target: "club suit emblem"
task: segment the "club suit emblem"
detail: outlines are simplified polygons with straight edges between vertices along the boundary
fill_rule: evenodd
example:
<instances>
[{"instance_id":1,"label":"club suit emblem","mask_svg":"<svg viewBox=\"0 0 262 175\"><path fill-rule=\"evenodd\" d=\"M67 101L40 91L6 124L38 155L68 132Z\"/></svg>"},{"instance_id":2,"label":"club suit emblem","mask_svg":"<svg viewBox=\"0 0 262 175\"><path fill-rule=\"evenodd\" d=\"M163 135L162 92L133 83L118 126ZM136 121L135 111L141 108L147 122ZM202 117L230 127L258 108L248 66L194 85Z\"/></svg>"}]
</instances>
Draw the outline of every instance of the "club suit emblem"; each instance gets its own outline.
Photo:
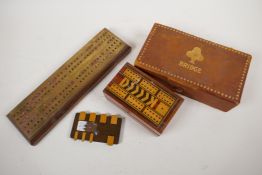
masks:
<instances>
[{"instance_id":1,"label":"club suit emblem","mask_svg":"<svg viewBox=\"0 0 262 175\"><path fill-rule=\"evenodd\" d=\"M186 56L190 58L190 61L189 62L193 64L195 64L196 61L203 61L204 59L204 58L201 52L201 48L197 47L195 47L191 50L186 52Z\"/></svg>"}]
</instances>

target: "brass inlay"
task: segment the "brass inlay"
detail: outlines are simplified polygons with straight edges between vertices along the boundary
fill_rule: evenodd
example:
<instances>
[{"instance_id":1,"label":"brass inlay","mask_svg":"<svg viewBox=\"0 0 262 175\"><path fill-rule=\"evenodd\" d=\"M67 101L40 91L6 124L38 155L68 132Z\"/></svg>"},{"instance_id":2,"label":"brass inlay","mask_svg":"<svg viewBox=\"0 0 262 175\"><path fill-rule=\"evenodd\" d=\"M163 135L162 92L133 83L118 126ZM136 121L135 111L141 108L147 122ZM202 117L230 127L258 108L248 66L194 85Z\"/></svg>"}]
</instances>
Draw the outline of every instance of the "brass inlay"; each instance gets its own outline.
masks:
<instances>
[{"instance_id":1,"label":"brass inlay","mask_svg":"<svg viewBox=\"0 0 262 175\"><path fill-rule=\"evenodd\" d=\"M74 140L77 140L78 138L78 131L75 131L74 136Z\"/></svg>"},{"instance_id":2,"label":"brass inlay","mask_svg":"<svg viewBox=\"0 0 262 175\"><path fill-rule=\"evenodd\" d=\"M145 96L140 100L144 102L145 101L149 99L149 93L145 93Z\"/></svg>"},{"instance_id":3,"label":"brass inlay","mask_svg":"<svg viewBox=\"0 0 262 175\"><path fill-rule=\"evenodd\" d=\"M160 100L166 102L169 106L170 104L170 106L174 103L175 99L164 92L162 91L160 91L157 95L157 96Z\"/></svg>"},{"instance_id":4,"label":"brass inlay","mask_svg":"<svg viewBox=\"0 0 262 175\"><path fill-rule=\"evenodd\" d=\"M130 80L125 77L124 77L119 84L120 86L124 88L127 87L128 87L128 86L130 82Z\"/></svg>"},{"instance_id":5,"label":"brass inlay","mask_svg":"<svg viewBox=\"0 0 262 175\"><path fill-rule=\"evenodd\" d=\"M165 116L169 109L169 108L170 107L165 104L161 102L157 105L156 109L156 113L157 111L160 115Z\"/></svg>"},{"instance_id":6,"label":"brass inlay","mask_svg":"<svg viewBox=\"0 0 262 175\"><path fill-rule=\"evenodd\" d=\"M92 122L94 122L96 119L96 113L90 113L89 121Z\"/></svg>"},{"instance_id":7,"label":"brass inlay","mask_svg":"<svg viewBox=\"0 0 262 175\"><path fill-rule=\"evenodd\" d=\"M135 86L135 89L130 93L134 95L139 93L140 89L139 86Z\"/></svg>"},{"instance_id":8,"label":"brass inlay","mask_svg":"<svg viewBox=\"0 0 262 175\"><path fill-rule=\"evenodd\" d=\"M79 115L79 120L84 121L86 118L86 113L84 112L80 112Z\"/></svg>"},{"instance_id":9,"label":"brass inlay","mask_svg":"<svg viewBox=\"0 0 262 175\"><path fill-rule=\"evenodd\" d=\"M107 118L106 114L101 114L100 117L100 123L106 123Z\"/></svg>"},{"instance_id":10,"label":"brass inlay","mask_svg":"<svg viewBox=\"0 0 262 175\"><path fill-rule=\"evenodd\" d=\"M118 85L114 83L114 85L113 83L110 87L109 85L109 90L122 99L124 99L127 95L128 93L119 86Z\"/></svg>"},{"instance_id":11,"label":"brass inlay","mask_svg":"<svg viewBox=\"0 0 262 175\"><path fill-rule=\"evenodd\" d=\"M127 91L131 93L131 94L135 96L143 102L147 103L146 104L146 105L150 105L153 108L158 101L158 99L153 96L153 95L146 91L137 84L136 84L132 82L128 79L125 76L122 81L118 84ZM151 93L155 93L159 90L158 89L153 91L152 89L154 89L153 86L152 84L152 86L148 83L149 84L144 83L144 88L147 90L151 90ZM147 82L143 80L142 80L142 82ZM126 95L128 93L125 93L125 97ZM124 90L121 91L125 92ZM131 72L130 70L129 72Z\"/></svg>"},{"instance_id":12,"label":"brass inlay","mask_svg":"<svg viewBox=\"0 0 262 175\"><path fill-rule=\"evenodd\" d=\"M150 101L145 104L150 105L151 108L155 108L153 107L157 104L158 100L158 99L153 96L152 95Z\"/></svg>"},{"instance_id":13,"label":"brass inlay","mask_svg":"<svg viewBox=\"0 0 262 175\"><path fill-rule=\"evenodd\" d=\"M133 96L131 95L130 95L126 98L126 102L130 104L131 106L139 111L141 111L145 105L143 104L145 103L143 103L139 100Z\"/></svg>"},{"instance_id":14,"label":"brass inlay","mask_svg":"<svg viewBox=\"0 0 262 175\"><path fill-rule=\"evenodd\" d=\"M127 68L124 72L123 74L130 79L135 82L138 82L141 78L142 77L133 71Z\"/></svg>"},{"instance_id":15,"label":"brass inlay","mask_svg":"<svg viewBox=\"0 0 262 175\"><path fill-rule=\"evenodd\" d=\"M86 132L82 132L82 136L81 140L84 141L86 140Z\"/></svg>"},{"instance_id":16,"label":"brass inlay","mask_svg":"<svg viewBox=\"0 0 262 175\"><path fill-rule=\"evenodd\" d=\"M112 115L111 118L111 124L117 124L117 122L118 118L116 116Z\"/></svg>"},{"instance_id":17,"label":"brass inlay","mask_svg":"<svg viewBox=\"0 0 262 175\"><path fill-rule=\"evenodd\" d=\"M94 136L93 132L92 134L91 132L89 139L90 144L92 141L93 143Z\"/></svg>"},{"instance_id":18,"label":"brass inlay","mask_svg":"<svg viewBox=\"0 0 262 175\"><path fill-rule=\"evenodd\" d=\"M140 92L140 93L135 96L138 98L140 98L144 96L145 92L142 88Z\"/></svg>"},{"instance_id":19,"label":"brass inlay","mask_svg":"<svg viewBox=\"0 0 262 175\"><path fill-rule=\"evenodd\" d=\"M150 108L148 107L147 106L143 112L143 114L153 122L158 125L159 125L162 119L162 117L153 110Z\"/></svg>"},{"instance_id":20,"label":"brass inlay","mask_svg":"<svg viewBox=\"0 0 262 175\"><path fill-rule=\"evenodd\" d=\"M140 83L141 88L142 87L153 94L154 96L158 90L159 89L152 84L146 80L143 79Z\"/></svg>"},{"instance_id":21,"label":"brass inlay","mask_svg":"<svg viewBox=\"0 0 262 175\"><path fill-rule=\"evenodd\" d=\"M114 136L108 136L107 139L107 144L111 146L112 145L114 144Z\"/></svg>"}]
</instances>

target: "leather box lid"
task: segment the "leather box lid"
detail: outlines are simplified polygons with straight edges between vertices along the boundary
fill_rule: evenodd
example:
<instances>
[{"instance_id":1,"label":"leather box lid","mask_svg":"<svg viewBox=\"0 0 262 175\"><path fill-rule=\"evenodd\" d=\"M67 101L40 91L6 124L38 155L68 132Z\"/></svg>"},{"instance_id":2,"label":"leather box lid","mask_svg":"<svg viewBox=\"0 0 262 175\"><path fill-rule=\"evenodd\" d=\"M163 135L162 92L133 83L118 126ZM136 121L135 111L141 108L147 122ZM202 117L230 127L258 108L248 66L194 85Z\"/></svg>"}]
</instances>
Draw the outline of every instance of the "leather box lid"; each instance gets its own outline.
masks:
<instances>
[{"instance_id":1,"label":"leather box lid","mask_svg":"<svg viewBox=\"0 0 262 175\"><path fill-rule=\"evenodd\" d=\"M251 59L251 55L214 43L186 33L160 24L154 24L154 25L135 63L136 66L159 75L164 80L171 84L169 82L192 88L195 90L200 90L235 103L239 103Z\"/></svg>"}]
</instances>

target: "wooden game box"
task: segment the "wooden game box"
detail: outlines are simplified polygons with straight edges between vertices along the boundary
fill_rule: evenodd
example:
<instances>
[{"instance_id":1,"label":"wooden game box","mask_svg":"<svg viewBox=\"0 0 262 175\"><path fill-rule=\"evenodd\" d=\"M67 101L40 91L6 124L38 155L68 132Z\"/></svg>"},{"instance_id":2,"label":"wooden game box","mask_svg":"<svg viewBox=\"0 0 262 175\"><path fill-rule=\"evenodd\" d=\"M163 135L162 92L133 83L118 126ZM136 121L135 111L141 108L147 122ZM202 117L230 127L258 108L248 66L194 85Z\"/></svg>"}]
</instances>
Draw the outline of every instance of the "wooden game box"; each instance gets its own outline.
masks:
<instances>
[{"instance_id":1,"label":"wooden game box","mask_svg":"<svg viewBox=\"0 0 262 175\"><path fill-rule=\"evenodd\" d=\"M159 135L162 133L165 128L179 108L183 100L182 98L159 83L151 77L147 75L137 68L128 63L126 63L107 86L104 90L104 93L107 98L125 111L149 129Z\"/></svg>"}]
</instances>

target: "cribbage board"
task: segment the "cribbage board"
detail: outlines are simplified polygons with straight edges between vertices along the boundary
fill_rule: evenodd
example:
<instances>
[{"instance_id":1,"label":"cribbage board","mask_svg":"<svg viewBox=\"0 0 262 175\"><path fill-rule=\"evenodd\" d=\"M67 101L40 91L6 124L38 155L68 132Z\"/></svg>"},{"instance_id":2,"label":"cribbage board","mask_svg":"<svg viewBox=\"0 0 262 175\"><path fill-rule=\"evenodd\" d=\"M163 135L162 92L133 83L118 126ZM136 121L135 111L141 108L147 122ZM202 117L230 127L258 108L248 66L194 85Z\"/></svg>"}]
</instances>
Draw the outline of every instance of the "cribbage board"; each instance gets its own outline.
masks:
<instances>
[{"instance_id":1,"label":"cribbage board","mask_svg":"<svg viewBox=\"0 0 262 175\"><path fill-rule=\"evenodd\" d=\"M107 98L129 113L132 116L158 135L160 135L181 104L183 99L166 88L152 78L128 63L118 72L118 73L113 79L107 86L104 90L104 93Z\"/></svg>"},{"instance_id":2,"label":"cribbage board","mask_svg":"<svg viewBox=\"0 0 262 175\"><path fill-rule=\"evenodd\" d=\"M91 113L81 112L76 114L71 133L70 137L74 139L75 140L79 140L93 142L93 141L106 143L109 145L118 144L119 140L121 127L122 120L123 119L115 115L111 115L109 116L105 114L101 114L97 115L96 113Z\"/></svg>"},{"instance_id":3,"label":"cribbage board","mask_svg":"<svg viewBox=\"0 0 262 175\"><path fill-rule=\"evenodd\" d=\"M114 66L117 63L130 51L130 47L107 29L104 29L100 32L82 48L66 62L53 74L19 104L7 115L12 122L32 145L34 145L49 131L80 98L94 87Z\"/></svg>"}]
</instances>

